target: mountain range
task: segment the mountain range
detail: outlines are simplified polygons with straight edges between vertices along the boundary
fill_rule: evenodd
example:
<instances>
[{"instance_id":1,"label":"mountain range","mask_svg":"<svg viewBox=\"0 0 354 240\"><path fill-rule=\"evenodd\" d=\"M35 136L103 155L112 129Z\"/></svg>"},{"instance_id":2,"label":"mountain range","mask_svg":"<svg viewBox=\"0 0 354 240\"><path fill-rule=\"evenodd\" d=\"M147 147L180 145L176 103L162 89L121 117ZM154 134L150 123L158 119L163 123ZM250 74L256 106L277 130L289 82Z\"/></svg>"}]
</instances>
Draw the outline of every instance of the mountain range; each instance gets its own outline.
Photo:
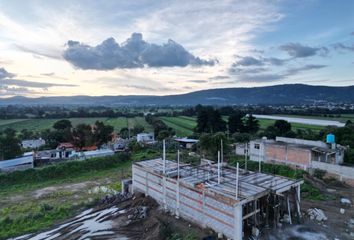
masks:
<instances>
[{"instance_id":1,"label":"mountain range","mask_svg":"<svg viewBox=\"0 0 354 240\"><path fill-rule=\"evenodd\" d=\"M113 96L67 96L47 97L31 98L18 96L9 98L0 98L0 105L87 105L114 106L130 105L132 106L161 105L194 105L198 104L211 105L236 105L259 104L275 105L284 104L288 105L291 104L312 104L318 102L347 103L354 103L354 86L335 87L329 86L316 86L300 84L286 84L284 85L278 85L262 87L242 88L229 88L211 89L192 92L184 94L159 96L143 95Z\"/></svg>"}]
</instances>

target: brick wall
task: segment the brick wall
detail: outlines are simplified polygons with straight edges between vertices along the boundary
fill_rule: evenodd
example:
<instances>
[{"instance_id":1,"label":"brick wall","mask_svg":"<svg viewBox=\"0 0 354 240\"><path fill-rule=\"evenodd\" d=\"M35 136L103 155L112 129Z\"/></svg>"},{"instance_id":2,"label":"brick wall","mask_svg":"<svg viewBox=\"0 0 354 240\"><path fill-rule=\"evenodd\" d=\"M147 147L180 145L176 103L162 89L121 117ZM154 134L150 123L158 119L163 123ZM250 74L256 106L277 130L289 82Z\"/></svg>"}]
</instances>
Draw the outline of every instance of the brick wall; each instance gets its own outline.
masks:
<instances>
[{"instance_id":1,"label":"brick wall","mask_svg":"<svg viewBox=\"0 0 354 240\"><path fill-rule=\"evenodd\" d=\"M294 165L303 169L307 169L310 163L311 153L311 151L307 149L298 148L294 147L290 147L286 145L277 145L267 144L266 147L265 153L266 157L265 158L267 162L271 162L275 161L275 162L284 164L289 165Z\"/></svg>"}]
</instances>

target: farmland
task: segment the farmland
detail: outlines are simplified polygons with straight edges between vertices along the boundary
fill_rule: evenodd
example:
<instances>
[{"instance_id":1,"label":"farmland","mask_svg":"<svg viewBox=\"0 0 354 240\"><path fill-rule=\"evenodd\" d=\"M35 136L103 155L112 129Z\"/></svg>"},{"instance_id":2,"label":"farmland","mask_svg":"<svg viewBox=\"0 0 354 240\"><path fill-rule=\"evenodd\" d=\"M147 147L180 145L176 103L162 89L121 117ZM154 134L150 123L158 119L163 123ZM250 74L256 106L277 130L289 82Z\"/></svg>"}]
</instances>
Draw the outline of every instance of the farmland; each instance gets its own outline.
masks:
<instances>
[{"instance_id":1,"label":"farmland","mask_svg":"<svg viewBox=\"0 0 354 240\"><path fill-rule=\"evenodd\" d=\"M179 117L160 117L161 120L167 125L172 128L176 130L176 135L180 137L183 136L188 136L193 134L193 131L196 125L196 117L177 116ZM291 124L294 131L295 130L300 129L305 130L309 129L315 131L319 131L325 127L321 126L312 125L297 123L293 123ZM275 121L276 120L264 119L258 119L260 126L260 130L264 130L269 126L273 125ZM228 117L226 116L222 116L223 120L227 122L228 121Z\"/></svg>"},{"instance_id":2,"label":"farmland","mask_svg":"<svg viewBox=\"0 0 354 240\"><path fill-rule=\"evenodd\" d=\"M193 131L196 125L196 118L194 117L178 116L180 117L160 117L161 120L168 126L172 128L176 131L176 135L179 136L188 136L194 133L193 132Z\"/></svg>"},{"instance_id":3,"label":"farmland","mask_svg":"<svg viewBox=\"0 0 354 240\"><path fill-rule=\"evenodd\" d=\"M151 126L147 123L143 117L125 118L127 117L119 117L117 118L69 118L73 126L75 126L81 123L89 124L93 124L97 121L101 121L105 123L114 127L115 131L118 131L123 128L128 126L132 128L137 125L143 125L146 131L152 131ZM31 130L36 132L41 131L45 129L50 129L55 122L60 119L12 119L10 120L0 120L0 130L2 130L9 127L19 131L23 129Z\"/></svg>"},{"instance_id":4,"label":"farmland","mask_svg":"<svg viewBox=\"0 0 354 240\"><path fill-rule=\"evenodd\" d=\"M81 123L92 124L97 121L101 121L109 125L113 126L115 131L118 132L123 128L134 128L134 126L140 125L144 127L146 131L153 131L152 127L145 121L144 117L136 117L128 118L124 117L112 118L100 117L102 118L68 118L74 126ZM55 122L60 119L0 119L0 131L9 127L19 131L26 129L38 132L46 129L50 129ZM179 116L177 117L160 117L161 120L168 126L175 130L177 136L187 136L192 135L196 124L196 117ZM319 126L299 123L292 123L293 130L300 129L306 130L309 129L318 131L324 128L323 126ZM270 125L274 124L275 120L267 119L258 119L262 130L266 129ZM340 119L325 117L311 117L318 119L324 119L339 120L343 121L352 119L354 122L354 115L342 115ZM227 122L228 118L227 116L223 116L223 120ZM308 116L302 116L305 118L312 118ZM295 117L301 117L300 115Z\"/></svg>"}]
</instances>

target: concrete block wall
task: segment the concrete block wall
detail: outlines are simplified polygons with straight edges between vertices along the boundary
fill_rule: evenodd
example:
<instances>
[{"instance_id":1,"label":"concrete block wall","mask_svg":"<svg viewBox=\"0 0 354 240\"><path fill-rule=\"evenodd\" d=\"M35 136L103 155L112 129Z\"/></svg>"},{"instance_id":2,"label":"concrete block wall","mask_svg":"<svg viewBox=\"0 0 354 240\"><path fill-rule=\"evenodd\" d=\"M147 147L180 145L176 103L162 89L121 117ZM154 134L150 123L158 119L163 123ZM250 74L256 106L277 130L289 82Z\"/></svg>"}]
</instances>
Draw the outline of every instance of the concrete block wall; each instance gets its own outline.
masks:
<instances>
[{"instance_id":1,"label":"concrete block wall","mask_svg":"<svg viewBox=\"0 0 354 240\"><path fill-rule=\"evenodd\" d=\"M305 170L308 168L311 162L311 151L307 149L303 149L294 147L290 147L285 145L274 145L268 144L270 145L266 145L265 156L266 154L266 161L269 162L275 161L283 164L296 166L301 168Z\"/></svg>"},{"instance_id":2,"label":"concrete block wall","mask_svg":"<svg viewBox=\"0 0 354 240\"><path fill-rule=\"evenodd\" d=\"M312 169L318 169L323 170L327 172L327 175L334 177L341 181L343 181L352 186L354 186L354 167L343 166L321 162L316 161L312 161L311 166Z\"/></svg>"},{"instance_id":3,"label":"concrete block wall","mask_svg":"<svg viewBox=\"0 0 354 240\"><path fill-rule=\"evenodd\" d=\"M180 182L179 187L179 207L178 211L180 216L197 224L203 227L211 227L214 231L222 233L230 239L242 239L242 207L237 208L236 212L233 204L224 202L220 200L216 197L202 190L195 189ZM133 187L134 191L140 191L152 197L164 207L171 211L176 212L177 208L177 181L174 179L166 178L150 173L149 173L139 166L133 165ZM166 195L166 201L164 201L164 190ZM239 218L235 220L235 214Z\"/></svg>"}]
</instances>

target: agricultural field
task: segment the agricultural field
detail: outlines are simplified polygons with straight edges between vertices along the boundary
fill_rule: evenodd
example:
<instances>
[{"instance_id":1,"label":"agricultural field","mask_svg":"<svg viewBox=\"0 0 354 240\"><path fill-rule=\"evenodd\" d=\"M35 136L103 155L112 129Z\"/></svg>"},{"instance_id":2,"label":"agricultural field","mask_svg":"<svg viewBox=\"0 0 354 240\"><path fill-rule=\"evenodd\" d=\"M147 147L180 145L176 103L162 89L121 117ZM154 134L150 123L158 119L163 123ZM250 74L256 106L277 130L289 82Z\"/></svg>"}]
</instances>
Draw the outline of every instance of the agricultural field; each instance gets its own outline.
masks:
<instances>
[{"instance_id":1,"label":"agricultural field","mask_svg":"<svg viewBox=\"0 0 354 240\"><path fill-rule=\"evenodd\" d=\"M298 123L291 123L292 129L293 130L301 129L302 130L307 130L309 129L313 131L319 131L325 128L324 126L311 125ZM276 120L266 119L258 119L260 125L260 129L263 130L264 130L269 126L273 125L275 121Z\"/></svg>"},{"instance_id":2,"label":"agricultural field","mask_svg":"<svg viewBox=\"0 0 354 240\"><path fill-rule=\"evenodd\" d=\"M71 118L67 119L72 122L73 126L75 126L81 123L89 124L93 124L97 121L101 121L105 123L114 127L115 131L118 131L123 128L128 126L132 128L137 125L143 125L146 131L150 131L152 130L151 126L147 123L143 117L138 117L130 118L121 117L117 118ZM50 129L54 123L61 119L16 119L6 120L0 119L0 130L2 130L9 127L14 129L17 131L21 131L22 129L26 129L34 131L41 131L46 129Z\"/></svg>"},{"instance_id":3,"label":"agricultural field","mask_svg":"<svg viewBox=\"0 0 354 240\"><path fill-rule=\"evenodd\" d=\"M192 135L194 129L196 125L196 117L178 116L180 117L160 117L161 120L167 125L172 128L176 130L176 135L180 137L185 136ZM300 129L305 130L310 129L314 131L319 131L325 128L322 126L311 125L298 123L291 123L293 131L294 130ZM258 119L260 126L260 130L264 130L269 126L273 125L275 121L276 120L264 119ZM228 116L222 116L223 120L227 122L228 120Z\"/></svg>"},{"instance_id":4,"label":"agricultural field","mask_svg":"<svg viewBox=\"0 0 354 240\"><path fill-rule=\"evenodd\" d=\"M175 129L176 133L177 136L182 137L188 136L193 134L193 131L196 125L196 118L194 117L178 116L180 117L160 117L161 120L168 126L174 129Z\"/></svg>"}]
</instances>

